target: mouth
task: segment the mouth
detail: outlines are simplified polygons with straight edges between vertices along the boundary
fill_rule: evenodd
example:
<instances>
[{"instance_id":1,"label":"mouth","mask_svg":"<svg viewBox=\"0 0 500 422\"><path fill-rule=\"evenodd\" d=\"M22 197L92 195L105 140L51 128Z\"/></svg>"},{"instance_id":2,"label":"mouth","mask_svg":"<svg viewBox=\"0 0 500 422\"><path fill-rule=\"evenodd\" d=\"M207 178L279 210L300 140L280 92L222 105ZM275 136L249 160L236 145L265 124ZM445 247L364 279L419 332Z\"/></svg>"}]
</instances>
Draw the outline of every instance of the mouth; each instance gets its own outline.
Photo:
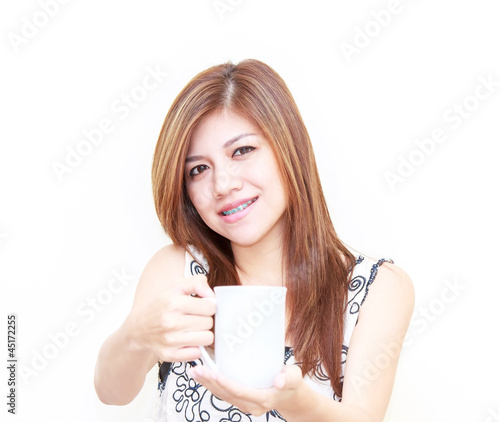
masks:
<instances>
[{"instance_id":1,"label":"mouth","mask_svg":"<svg viewBox=\"0 0 500 422\"><path fill-rule=\"evenodd\" d=\"M233 208L227 209L219 213L220 215L225 216L235 214L242 211L252 204L256 201L257 201L258 197L255 197Z\"/></svg>"}]
</instances>

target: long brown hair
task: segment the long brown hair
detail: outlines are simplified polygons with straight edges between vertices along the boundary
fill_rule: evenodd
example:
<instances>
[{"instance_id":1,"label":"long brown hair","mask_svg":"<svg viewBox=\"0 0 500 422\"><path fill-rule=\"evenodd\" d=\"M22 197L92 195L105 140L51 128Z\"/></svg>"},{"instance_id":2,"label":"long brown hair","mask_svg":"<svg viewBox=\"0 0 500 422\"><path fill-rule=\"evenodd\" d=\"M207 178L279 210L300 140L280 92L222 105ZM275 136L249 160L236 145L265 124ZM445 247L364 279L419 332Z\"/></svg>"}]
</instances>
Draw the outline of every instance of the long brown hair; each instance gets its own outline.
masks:
<instances>
[{"instance_id":1,"label":"long brown hair","mask_svg":"<svg viewBox=\"0 0 500 422\"><path fill-rule=\"evenodd\" d=\"M175 244L185 249L190 245L196 246L206 258L210 268L208 279L211 286L239 284L230 242L210 229L202 220L188 197L184 175L184 165L191 136L194 130L203 119L215 112L227 110L244 117L258 128L270 143L276 158L289 205L284 216L283 264L287 290L287 307L290 317L287 333L292 342L296 360L301 363L302 372L321 376L319 361L323 366L337 395L342 396L341 361L344 317L350 272L354 264L354 257L339 239L332 224L322 190L310 139L300 114L291 94L282 78L266 64L256 60L245 60L236 65L231 63L214 66L200 73L191 80L175 99L164 121L154 155L152 170L152 183L156 210L163 228Z\"/></svg>"}]
</instances>

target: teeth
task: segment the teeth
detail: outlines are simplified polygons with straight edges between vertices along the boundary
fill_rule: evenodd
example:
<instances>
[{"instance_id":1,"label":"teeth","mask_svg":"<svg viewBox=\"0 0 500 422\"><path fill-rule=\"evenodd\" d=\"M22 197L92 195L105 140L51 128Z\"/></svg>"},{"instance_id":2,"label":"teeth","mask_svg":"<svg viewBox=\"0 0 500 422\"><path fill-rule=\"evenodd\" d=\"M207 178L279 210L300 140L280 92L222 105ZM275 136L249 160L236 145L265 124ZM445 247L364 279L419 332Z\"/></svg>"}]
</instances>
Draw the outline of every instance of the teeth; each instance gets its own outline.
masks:
<instances>
[{"instance_id":1,"label":"teeth","mask_svg":"<svg viewBox=\"0 0 500 422\"><path fill-rule=\"evenodd\" d=\"M223 211L222 214L225 215L230 215L238 212L241 211L247 207L251 204L256 201L257 198L255 198L251 200L247 202L246 202L235 208L227 211Z\"/></svg>"}]
</instances>

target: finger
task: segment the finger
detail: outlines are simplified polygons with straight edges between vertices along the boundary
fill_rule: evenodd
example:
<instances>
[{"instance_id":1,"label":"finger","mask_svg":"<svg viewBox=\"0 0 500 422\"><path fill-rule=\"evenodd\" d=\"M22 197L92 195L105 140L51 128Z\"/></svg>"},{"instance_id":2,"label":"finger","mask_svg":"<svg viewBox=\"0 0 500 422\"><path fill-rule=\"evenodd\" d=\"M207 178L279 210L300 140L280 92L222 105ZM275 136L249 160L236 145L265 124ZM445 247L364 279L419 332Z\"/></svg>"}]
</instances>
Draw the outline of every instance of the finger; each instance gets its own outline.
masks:
<instances>
[{"instance_id":1,"label":"finger","mask_svg":"<svg viewBox=\"0 0 500 422\"><path fill-rule=\"evenodd\" d=\"M302 372L299 366L295 365L285 365L283 368L281 373L275 378L274 383L274 387L278 390L292 389L296 388L299 384L302 378Z\"/></svg>"},{"instance_id":2,"label":"finger","mask_svg":"<svg viewBox=\"0 0 500 422\"><path fill-rule=\"evenodd\" d=\"M214 319L210 316L189 315L185 315L181 318L179 320L172 329L172 331L183 331L187 332L192 331L204 331L209 330L213 327Z\"/></svg>"},{"instance_id":3,"label":"finger","mask_svg":"<svg viewBox=\"0 0 500 422\"><path fill-rule=\"evenodd\" d=\"M198 275L184 279L183 280L180 285L181 292L187 295L197 294L200 297L216 297L213 291L209 285L206 276L202 274L198 274Z\"/></svg>"},{"instance_id":4,"label":"finger","mask_svg":"<svg viewBox=\"0 0 500 422\"><path fill-rule=\"evenodd\" d=\"M216 306L214 302L200 298L188 296L181 296L176 299L177 301L178 309L184 314L205 316L210 317L214 315L216 311Z\"/></svg>"},{"instance_id":5,"label":"finger","mask_svg":"<svg viewBox=\"0 0 500 422\"><path fill-rule=\"evenodd\" d=\"M179 332L173 333L168 336L168 342L164 342L172 347L176 347L197 346L209 346L213 344L214 340L214 336L211 331L205 330L206 331L184 332Z\"/></svg>"},{"instance_id":6,"label":"finger","mask_svg":"<svg viewBox=\"0 0 500 422\"><path fill-rule=\"evenodd\" d=\"M188 375L192 378L196 380L216 380L217 378L217 373L204 365L199 365L192 367L188 368Z\"/></svg>"},{"instance_id":7,"label":"finger","mask_svg":"<svg viewBox=\"0 0 500 422\"><path fill-rule=\"evenodd\" d=\"M198 347L183 347L183 348L176 349L173 353L171 349L170 349L160 353L160 361L167 361L182 362L193 361L198 359L202 356Z\"/></svg>"},{"instance_id":8,"label":"finger","mask_svg":"<svg viewBox=\"0 0 500 422\"><path fill-rule=\"evenodd\" d=\"M160 328L162 332L169 335L175 332L179 332L200 331L210 330L213 326L214 320L212 316L188 315L185 314L181 316L176 316L166 317L163 323Z\"/></svg>"}]
</instances>

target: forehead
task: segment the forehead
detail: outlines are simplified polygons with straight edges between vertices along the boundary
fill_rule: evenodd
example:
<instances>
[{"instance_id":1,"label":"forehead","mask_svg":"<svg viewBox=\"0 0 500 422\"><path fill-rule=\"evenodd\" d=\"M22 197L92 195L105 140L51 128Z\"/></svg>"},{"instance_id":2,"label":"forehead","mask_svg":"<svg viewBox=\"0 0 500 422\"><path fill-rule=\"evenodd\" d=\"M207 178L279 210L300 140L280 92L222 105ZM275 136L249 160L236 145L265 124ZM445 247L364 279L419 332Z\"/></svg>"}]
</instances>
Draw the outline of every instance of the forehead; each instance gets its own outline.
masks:
<instances>
[{"instance_id":1,"label":"forehead","mask_svg":"<svg viewBox=\"0 0 500 422\"><path fill-rule=\"evenodd\" d=\"M210 115L202 120L195 129L191 137L188 150L188 154L198 149L209 146L210 148L224 145L224 143L236 136L246 133L252 133L257 135L261 135L260 130L248 120L235 113L228 111L222 111Z\"/></svg>"}]
</instances>

